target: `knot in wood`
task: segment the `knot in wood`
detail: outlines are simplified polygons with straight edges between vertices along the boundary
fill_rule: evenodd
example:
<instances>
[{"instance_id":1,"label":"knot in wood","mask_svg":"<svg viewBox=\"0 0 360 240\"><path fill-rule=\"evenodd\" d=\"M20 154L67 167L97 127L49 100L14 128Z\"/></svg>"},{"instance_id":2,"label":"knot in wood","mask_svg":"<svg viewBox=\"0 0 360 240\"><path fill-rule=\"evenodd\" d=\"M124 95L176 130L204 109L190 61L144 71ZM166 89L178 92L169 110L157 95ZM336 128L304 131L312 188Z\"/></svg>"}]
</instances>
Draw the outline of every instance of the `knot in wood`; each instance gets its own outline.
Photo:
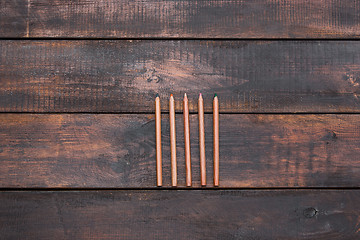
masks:
<instances>
[{"instance_id":1,"label":"knot in wood","mask_svg":"<svg viewBox=\"0 0 360 240\"><path fill-rule=\"evenodd\" d=\"M307 218L312 218L317 214L317 210L315 208L311 207L310 208L306 208L303 212L303 215Z\"/></svg>"}]
</instances>

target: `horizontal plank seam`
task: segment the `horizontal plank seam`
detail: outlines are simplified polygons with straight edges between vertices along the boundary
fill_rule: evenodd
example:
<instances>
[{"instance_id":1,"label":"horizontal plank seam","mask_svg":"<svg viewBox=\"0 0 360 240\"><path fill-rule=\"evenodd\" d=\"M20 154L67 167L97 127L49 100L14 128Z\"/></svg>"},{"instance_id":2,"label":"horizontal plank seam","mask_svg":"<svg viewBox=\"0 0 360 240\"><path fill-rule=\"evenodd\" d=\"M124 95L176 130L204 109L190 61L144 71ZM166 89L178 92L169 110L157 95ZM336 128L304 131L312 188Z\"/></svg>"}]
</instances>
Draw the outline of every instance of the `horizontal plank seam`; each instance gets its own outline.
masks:
<instances>
[{"instance_id":1,"label":"horizontal plank seam","mask_svg":"<svg viewBox=\"0 0 360 240\"><path fill-rule=\"evenodd\" d=\"M250 191L248 190L262 191L285 190L283 191L292 190L296 191L299 190L337 190L341 191L346 190L360 190L360 187L278 187L242 188L233 188L225 187L227 188L219 187L203 187L205 188L197 187L193 187L189 188L185 187L159 187L137 188L101 188L97 187L95 188L0 188L0 192L9 191L17 191L21 192L26 191L46 191L44 192L51 191L127 191L131 190L152 191L176 191L180 190L185 191L232 191L236 190L241 191Z\"/></svg>"},{"instance_id":2,"label":"horizontal plank seam","mask_svg":"<svg viewBox=\"0 0 360 240\"><path fill-rule=\"evenodd\" d=\"M157 41L155 40L164 41L202 41L200 40L207 41L291 41L349 41L360 41L360 37L358 38L186 38L178 37L180 38L172 37L156 37L132 38L110 37L100 37L96 38L82 37L32 37L28 38L26 37L22 38L16 37L17 38L11 37L0 37L0 40L6 41L10 40L12 41L17 40L22 41L26 40L27 41L34 41L32 40L41 41L47 41L51 40L58 41L69 41L74 40L79 41L83 41L96 40L94 41L108 40L131 41L131 40L138 41L143 41L141 40L150 41Z\"/></svg>"},{"instance_id":3,"label":"horizontal plank seam","mask_svg":"<svg viewBox=\"0 0 360 240\"><path fill-rule=\"evenodd\" d=\"M155 112L0 112L0 114L6 115L7 114L15 114L24 115L28 114L51 115L59 115L63 114L65 115L74 114L79 115L83 114L89 115L87 114L102 115L148 115L155 114ZM360 115L360 111L358 112L228 112L224 111L224 112L220 111L220 114L227 115L260 115L258 114L265 115L332 115L336 114L353 115ZM190 111L190 114L194 114L195 115L199 113L196 111ZM181 115L182 115L182 111L176 111L176 114ZM163 114L167 114L170 112L166 111L162 111L161 113ZM204 112L204 114L212 114L212 112Z\"/></svg>"}]
</instances>

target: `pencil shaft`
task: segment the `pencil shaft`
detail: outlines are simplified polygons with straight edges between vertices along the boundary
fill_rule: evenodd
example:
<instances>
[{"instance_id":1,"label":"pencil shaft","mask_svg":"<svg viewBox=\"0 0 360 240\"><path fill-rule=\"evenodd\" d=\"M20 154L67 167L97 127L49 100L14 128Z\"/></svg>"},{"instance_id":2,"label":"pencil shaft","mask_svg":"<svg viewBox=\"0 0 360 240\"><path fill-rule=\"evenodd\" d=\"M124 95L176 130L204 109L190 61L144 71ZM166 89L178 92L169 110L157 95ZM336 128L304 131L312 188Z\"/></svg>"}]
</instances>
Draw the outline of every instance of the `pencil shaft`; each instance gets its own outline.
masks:
<instances>
[{"instance_id":1,"label":"pencil shaft","mask_svg":"<svg viewBox=\"0 0 360 240\"><path fill-rule=\"evenodd\" d=\"M172 186L177 186L177 171L176 152L176 136L175 117L175 107L174 100L173 96L171 96L169 101L169 105L170 125L170 136L171 156L171 164L172 182Z\"/></svg>"},{"instance_id":2,"label":"pencil shaft","mask_svg":"<svg viewBox=\"0 0 360 240\"><path fill-rule=\"evenodd\" d=\"M185 154L186 174L186 186L190 186L192 185L191 166L191 162L190 143L190 136L189 119L189 115L188 100L186 95L185 95L183 103L183 107L184 125L184 132L185 150Z\"/></svg>"},{"instance_id":3,"label":"pencil shaft","mask_svg":"<svg viewBox=\"0 0 360 240\"><path fill-rule=\"evenodd\" d=\"M219 97L215 96L213 102L213 140L214 148L213 152L214 164L214 186L219 186L219 105L218 98Z\"/></svg>"},{"instance_id":4,"label":"pencil shaft","mask_svg":"<svg viewBox=\"0 0 360 240\"><path fill-rule=\"evenodd\" d=\"M160 98L158 97L156 97L155 102L155 109L156 115L155 113L156 129L156 160L157 178L157 186L162 186L162 156L161 137L161 115Z\"/></svg>"},{"instance_id":5,"label":"pencil shaft","mask_svg":"<svg viewBox=\"0 0 360 240\"><path fill-rule=\"evenodd\" d=\"M199 130L199 140L200 160L200 165L201 181L201 185L204 186L206 185L206 170L205 151L205 141L204 122L204 112L203 99L201 95L199 96L198 105L198 110Z\"/></svg>"}]
</instances>

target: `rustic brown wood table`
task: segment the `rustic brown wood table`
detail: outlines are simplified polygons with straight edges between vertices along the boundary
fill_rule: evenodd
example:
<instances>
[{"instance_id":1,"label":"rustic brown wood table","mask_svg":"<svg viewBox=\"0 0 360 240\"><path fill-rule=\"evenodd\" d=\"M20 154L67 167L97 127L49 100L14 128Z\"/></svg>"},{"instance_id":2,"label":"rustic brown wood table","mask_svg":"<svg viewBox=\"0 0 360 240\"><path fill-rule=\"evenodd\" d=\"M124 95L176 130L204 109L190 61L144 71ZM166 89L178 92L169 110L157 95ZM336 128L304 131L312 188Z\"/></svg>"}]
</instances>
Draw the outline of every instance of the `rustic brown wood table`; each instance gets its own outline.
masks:
<instances>
[{"instance_id":1,"label":"rustic brown wood table","mask_svg":"<svg viewBox=\"0 0 360 240\"><path fill-rule=\"evenodd\" d=\"M0 0L0 239L318 239L360 239L360 26L360 2L356 0L252 0L143 0L139 1L123 0ZM216 92L220 99L220 187L212 188L212 97ZM185 188L185 169L181 99L185 91L189 97L193 188ZM154 98L156 92L165 98L162 102L163 188L156 187ZM171 188L169 124L167 98L171 93L175 96L178 173L178 188ZM201 188L198 140L197 97L201 91L205 101L205 133L208 186Z\"/></svg>"}]
</instances>

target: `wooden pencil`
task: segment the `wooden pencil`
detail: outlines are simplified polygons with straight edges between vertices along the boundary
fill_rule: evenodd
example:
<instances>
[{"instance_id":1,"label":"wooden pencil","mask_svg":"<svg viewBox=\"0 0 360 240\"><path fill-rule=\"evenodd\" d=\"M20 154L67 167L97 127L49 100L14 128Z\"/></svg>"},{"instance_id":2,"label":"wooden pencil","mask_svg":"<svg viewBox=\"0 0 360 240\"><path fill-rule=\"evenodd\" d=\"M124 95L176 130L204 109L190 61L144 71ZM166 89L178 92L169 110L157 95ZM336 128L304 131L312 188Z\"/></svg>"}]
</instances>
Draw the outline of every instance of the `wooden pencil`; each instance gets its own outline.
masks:
<instances>
[{"instance_id":1,"label":"wooden pencil","mask_svg":"<svg viewBox=\"0 0 360 240\"><path fill-rule=\"evenodd\" d=\"M186 93L185 93L183 101L183 107L184 127L184 132L185 150L185 154L186 174L186 186L190 186L192 185L191 166L191 162L190 143L190 137L189 118L189 114L188 99Z\"/></svg>"},{"instance_id":2,"label":"wooden pencil","mask_svg":"<svg viewBox=\"0 0 360 240\"><path fill-rule=\"evenodd\" d=\"M201 182L201 186L206 186L206 169L205 150L205 141L204 122L204 107L202 94L200 92L198 102L198 110L199 130L199 138L200 166Z\"/></svg>"},{"instance_id":3,"label":"wooden pencil","mask_svg":"<svg viewBox=\"0 0 360 240\"><path fill-rule=\"evenodd\" d=\"M170 96L169 103L170 131L170 140L171 160L171 164L172 182L172 186L177 186L177 170L176 151L176 136L175 117L175 107L174 98L172 94Z\"/></svg>"},{"instance_id":4,"label":"wooden pencil","mask_svg":"<svg viewBox=\"0 0 360 240\"><path fill-rule=\"evenodd\" d=\"M213 151L214 165L214 186L219 186L219 103L218 99L217 94L214 95L213 104L213 141L214 147Z\"/></svg>"},{"instance_id":5,"label":"wooden pencil","mask_svg":"<svg viewBox=\"0 0 360 240\"><path fill-rule=\"evenodd\" d=\"M156 132L156 159L157 179L157 186L162 186L162 156L161 137L161 113L160 98L158 94L157 93L155 100L155 112Z\"/></svg>"}]
</instances>

